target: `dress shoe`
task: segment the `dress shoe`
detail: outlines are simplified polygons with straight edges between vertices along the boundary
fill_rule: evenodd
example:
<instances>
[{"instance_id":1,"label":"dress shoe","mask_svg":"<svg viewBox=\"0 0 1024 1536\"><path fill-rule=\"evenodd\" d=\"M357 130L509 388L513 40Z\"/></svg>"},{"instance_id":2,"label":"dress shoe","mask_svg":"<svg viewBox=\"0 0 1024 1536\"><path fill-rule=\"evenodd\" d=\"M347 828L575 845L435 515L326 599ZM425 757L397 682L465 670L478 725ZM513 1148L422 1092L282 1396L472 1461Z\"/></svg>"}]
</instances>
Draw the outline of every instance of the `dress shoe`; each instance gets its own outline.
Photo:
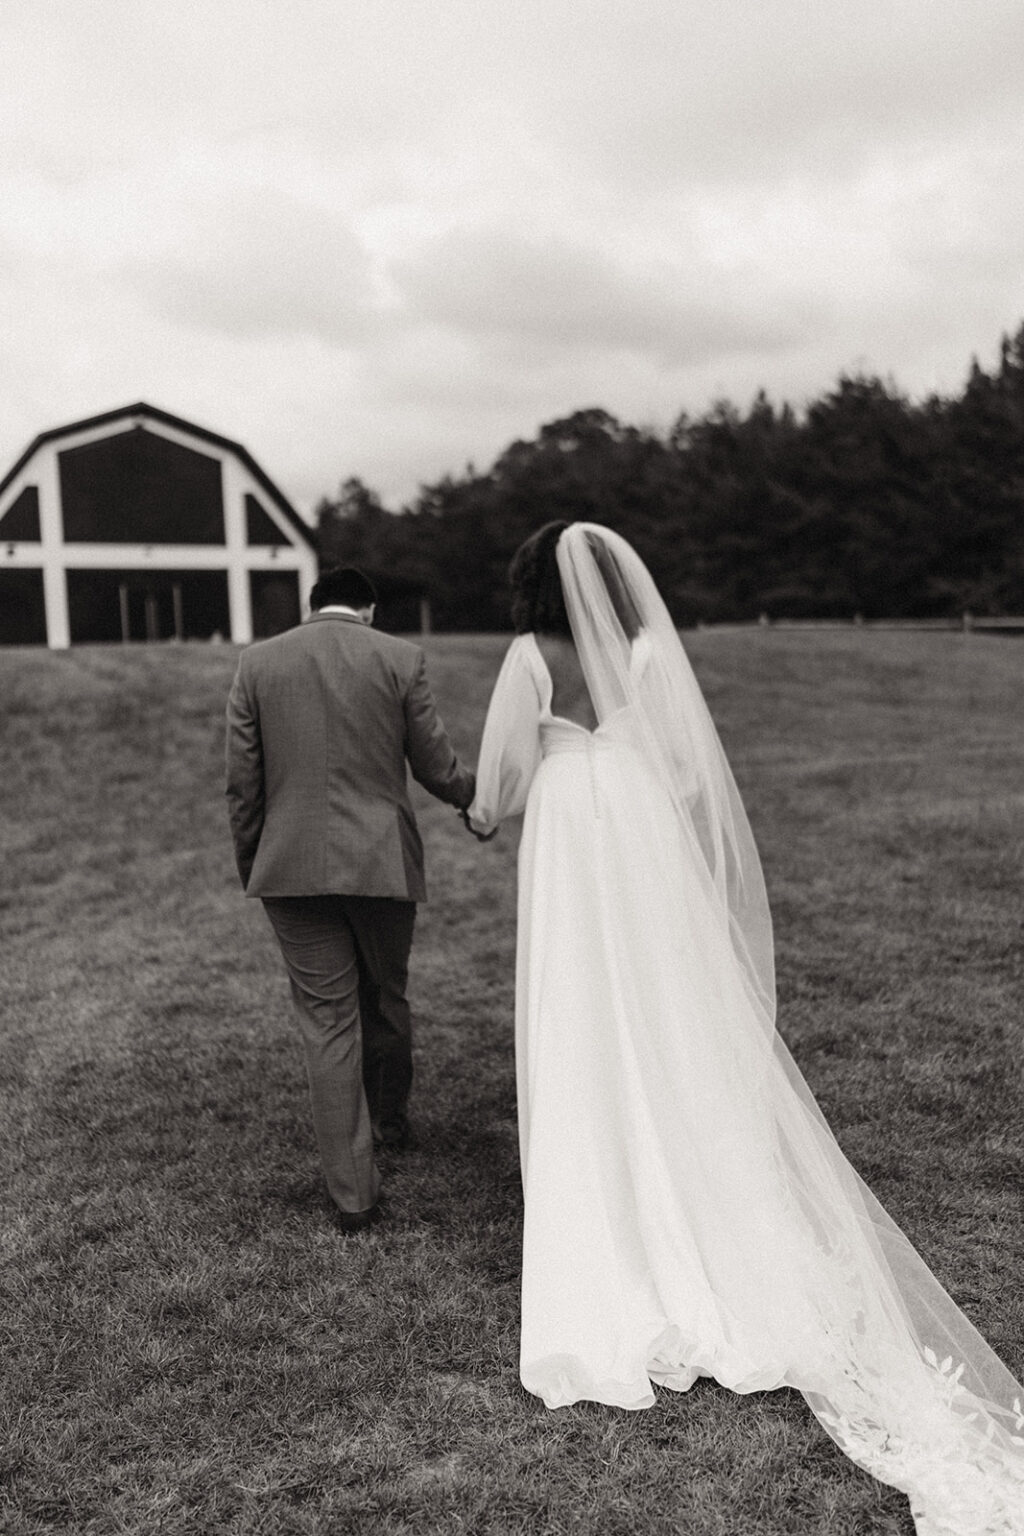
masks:
<instances>
[{"instance_id":1,"label":"dress shoe","mask_svg":"<svg viewBox=\"0 0 1024 1536\"><path fill-rule=\"evenodd\" d=\"M352 1212L335 1208L335 1219L342 1232L348 1235L367 1229L381 1219L382 1214L379 1202L363 1210Z\"/></svg>"},{"instance_id":2,"label":"dress shoe","mask_svg":"<svg viewBox=\"0 0 1024 1536\"><path fill-rule=\"evenodd\" d=\"M375 1150L381 1150L387 1152L402 1152L408 1150L413 1142L408 1120L403 1116L397 1120L375 1125L373 1129L373 1142Z\"/></svg>"}]
</instances>

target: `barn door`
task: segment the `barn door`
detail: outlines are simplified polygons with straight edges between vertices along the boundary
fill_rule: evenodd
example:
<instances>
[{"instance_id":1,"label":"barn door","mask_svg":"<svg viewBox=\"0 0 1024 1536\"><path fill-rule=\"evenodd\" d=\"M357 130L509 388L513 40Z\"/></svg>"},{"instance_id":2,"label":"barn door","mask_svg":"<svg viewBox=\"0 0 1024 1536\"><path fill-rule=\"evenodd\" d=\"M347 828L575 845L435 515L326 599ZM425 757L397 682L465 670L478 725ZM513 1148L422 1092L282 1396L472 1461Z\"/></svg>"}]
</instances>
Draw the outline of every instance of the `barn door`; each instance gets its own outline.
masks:
<instances>
[{"instance_id":1,"label":"barn door","mask_svg":"<svg viewBox=\"0 0 1024 1536\"><path fill-rule=\"evenodd\" d=\"M114 641L133 642L227 638L231 634L226 572L217 570L199 571L175 570L143 571L122 570L76 570L67 572L71 637L73 643Z\"/></svg>"},{"instance_id":2,"label":"barn door","mask_svg":"<svg viewBox=\"0 0 1024 1536\"><path fill-rule=\"evenodd\" d=\"M151 642L172 638L182 641L185 637L184 605L182 582L176 580L146 583L142 585L121 579L118 593L121 641L143 640Z\"/></svg>"}]
</instances>

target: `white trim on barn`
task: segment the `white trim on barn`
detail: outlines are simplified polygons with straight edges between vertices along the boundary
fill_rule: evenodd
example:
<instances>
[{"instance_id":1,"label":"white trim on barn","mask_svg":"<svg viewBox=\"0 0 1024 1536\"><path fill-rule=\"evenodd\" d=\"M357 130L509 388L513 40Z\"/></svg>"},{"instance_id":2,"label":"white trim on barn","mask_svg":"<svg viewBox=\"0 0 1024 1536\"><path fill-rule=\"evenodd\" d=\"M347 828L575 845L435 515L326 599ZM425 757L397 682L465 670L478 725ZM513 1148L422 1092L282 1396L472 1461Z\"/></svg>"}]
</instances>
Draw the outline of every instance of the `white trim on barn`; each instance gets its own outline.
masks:
<instances>
[{"instance_id":1,"label":"white trim on barn","mask_svg":"<svg viewBox=\"0 0 1024 1536\"><path fill-rule=\"evenodd\" d=\"M121 638L142 638L130 633L125 585L138 585L137 573L176 573L179 579L174 605L175 632L182 630L180 588L192 572L221 572L227 581L226 609L232 641L246 643L254 637L253 579L261 573L295 572L302 613L318 571L313 531L241 445L142 403L41 434L0 482L0 602L5 602L4 572L23 571L27 577L6 584L14 593L31 573L41 573L46 643L52 648L66 648L75 637L68 588L74 572L120 573L121 581ZM218 463L223 533L200 542L169 542L175 527L148 528L152 542L134 542L109 536L86 540L67 540L61 459L68 452L137 431ZM130 533L137 508L121 505L116 510L117 531ZM210 488L217 484L211 461L203 467ZM4 519L21 502L21 507L8 522L12 537L5 537ZM147 438L149 454L161 451Z\"/></svg>"}]
</instances>

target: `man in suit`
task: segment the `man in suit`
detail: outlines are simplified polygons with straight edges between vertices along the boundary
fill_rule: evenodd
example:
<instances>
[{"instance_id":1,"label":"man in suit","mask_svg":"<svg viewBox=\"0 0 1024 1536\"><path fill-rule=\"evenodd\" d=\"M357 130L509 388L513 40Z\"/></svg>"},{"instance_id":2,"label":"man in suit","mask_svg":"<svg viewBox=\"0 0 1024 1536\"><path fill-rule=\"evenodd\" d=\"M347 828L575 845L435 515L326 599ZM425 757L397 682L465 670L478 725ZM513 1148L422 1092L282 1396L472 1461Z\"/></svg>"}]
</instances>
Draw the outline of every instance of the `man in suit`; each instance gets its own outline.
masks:
<instances>
[{"instance_id":1,"label":"man in suit","mask_svg":"<svg viewBox=\"0 0 1024 1536\"><path fill-rule=\"evenodd\" d=\"M412 1079L411 1020L405 993L417 902L425 899L422 845L408 795L406 764L428 792L464 811L474 797L474 775L459 763L435 708L420 647L372 629L376 593L366 576L351 567L324 573L311 592L308 621L242 651L227 705L227 800L238 868L247 896L261 898L284 958L305 1050L314 1126L328 1187L344 1231L360 1230L377 1218L380 1180L373 1144L401 1147L408 1140L406 1106Z\"/></svg>"}]
</instances>

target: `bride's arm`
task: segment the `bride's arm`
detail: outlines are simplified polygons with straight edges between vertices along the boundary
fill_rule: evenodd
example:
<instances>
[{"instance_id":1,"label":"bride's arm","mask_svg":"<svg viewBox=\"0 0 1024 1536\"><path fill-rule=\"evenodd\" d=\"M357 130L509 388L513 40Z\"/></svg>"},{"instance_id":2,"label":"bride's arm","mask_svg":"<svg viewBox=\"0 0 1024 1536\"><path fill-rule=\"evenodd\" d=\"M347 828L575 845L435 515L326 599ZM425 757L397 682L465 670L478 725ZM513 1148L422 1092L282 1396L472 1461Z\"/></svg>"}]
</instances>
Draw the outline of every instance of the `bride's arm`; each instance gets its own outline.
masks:
<instances>
[{"instance_id":1,"label":"bride's arm","mask_svg":"<svg viewBox=\"0 0 1024 1536\"><path fill-rule=\"evenodd\" d=\"M491 696L482 739L477 774L476 795L468 813L473 830L488 832L501 821L524 810L530 785L540 761L539 723L541 704L530 652L530 636L518 636L509 648Z\"/></svg>"}]
</instances>

